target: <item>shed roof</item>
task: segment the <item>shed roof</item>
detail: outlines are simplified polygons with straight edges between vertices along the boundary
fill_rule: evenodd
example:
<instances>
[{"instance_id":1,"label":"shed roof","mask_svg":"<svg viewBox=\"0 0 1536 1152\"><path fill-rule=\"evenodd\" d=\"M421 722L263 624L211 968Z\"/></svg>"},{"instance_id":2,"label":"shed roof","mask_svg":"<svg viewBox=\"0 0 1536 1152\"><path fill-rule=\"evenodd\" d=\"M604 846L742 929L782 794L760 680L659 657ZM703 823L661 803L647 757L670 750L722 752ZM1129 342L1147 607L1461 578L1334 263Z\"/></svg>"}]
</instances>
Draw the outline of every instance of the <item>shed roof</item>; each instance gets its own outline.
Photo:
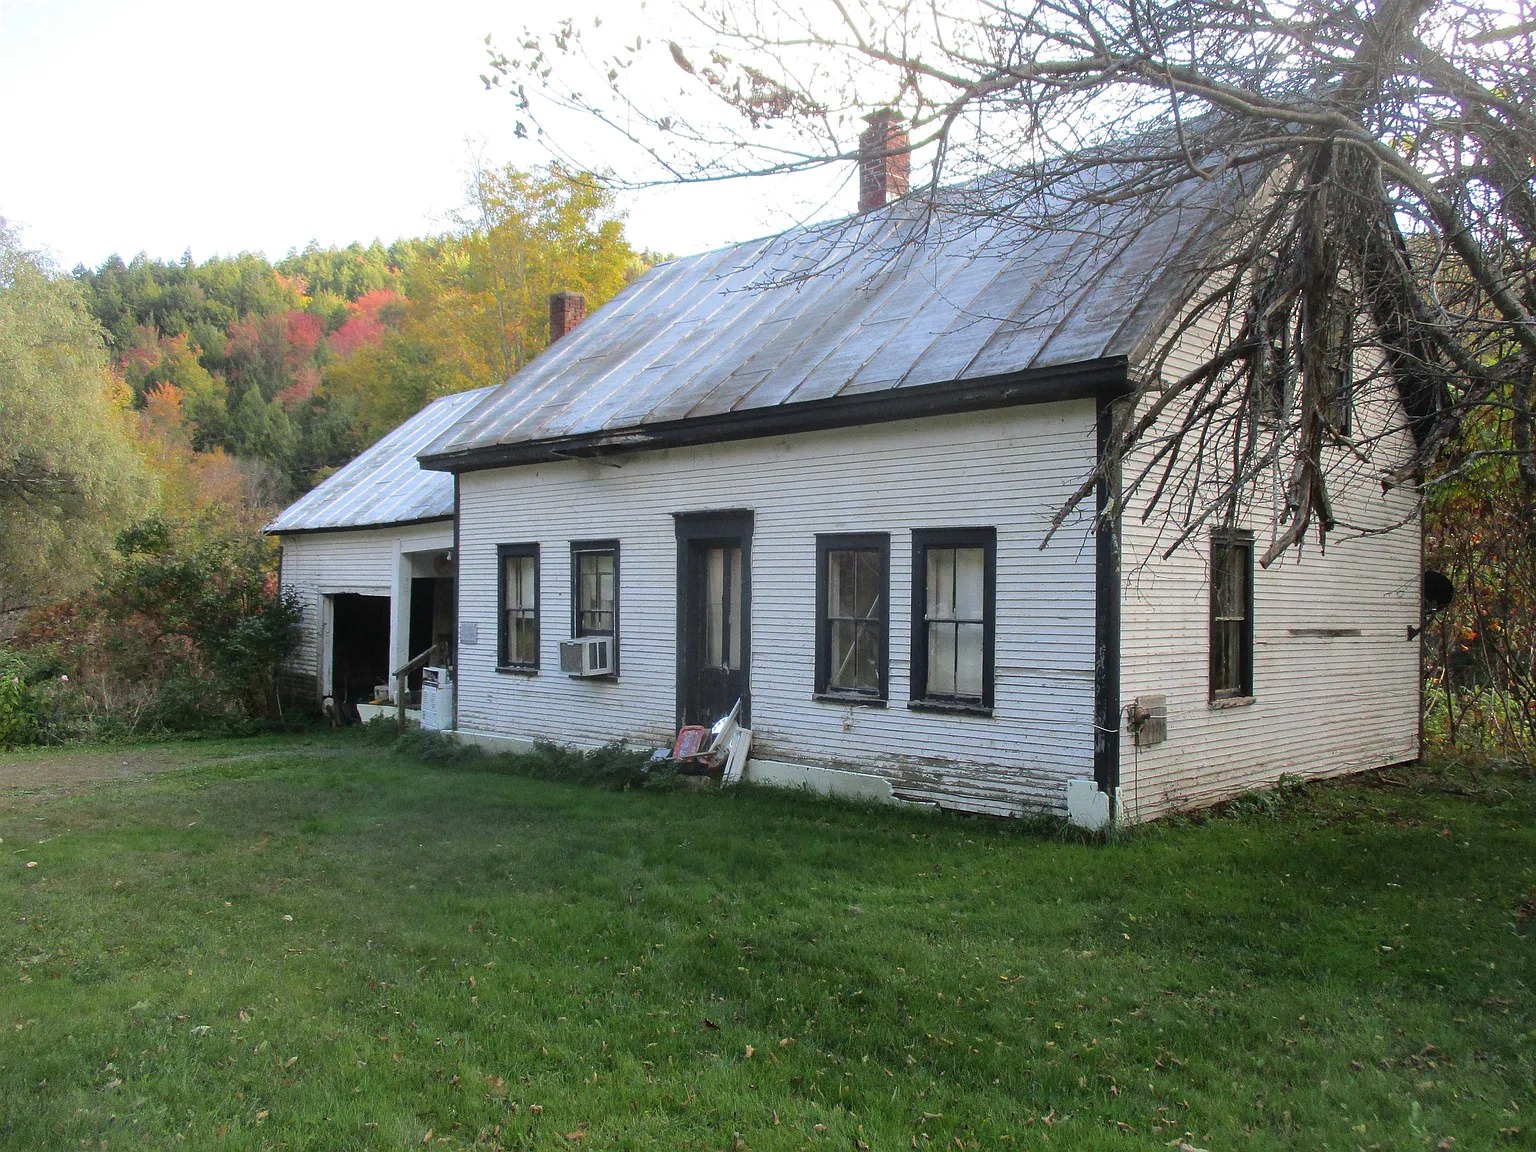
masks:
<instances>
[{"instance_id":1,"label":"shed roof","mask_svg":"<svg viewBox=\"0 0 1536 1152\"><path fill-rule=\"evenodd\" d=\"M1063 375L1095 363L1134 361L1171 318L1241 199L1251 195L1260 173L1229 169L1219 179L1194 179L1147 197L1094 204L1094 192L1124 183L1124 168L1102 163L1050 193L1032 218L1010 201L1007 182L978 182L829 224L811 226L659 265L457 419L421 456L425 467L459 470L503 465L585 451L696 442L792 427L817 413L837 413L828 422L861 423L910 410L913 390L949 389L982 382L1011 382L1006 403L1053 398Z\"/></svg>"},{"instance_id":2,"label":"shed roof","mask_svg":"<svg viewBox=\"0 0 1536 1152\"><path fill-rule=\"evenodd\" d=\"M416 455L495 388L489 387L442 397L415 414L280 513L264 530L270 534L356 529L450 518L454 515L454 484L451 475L421 469Z\"/></svg>"}]
</instances>

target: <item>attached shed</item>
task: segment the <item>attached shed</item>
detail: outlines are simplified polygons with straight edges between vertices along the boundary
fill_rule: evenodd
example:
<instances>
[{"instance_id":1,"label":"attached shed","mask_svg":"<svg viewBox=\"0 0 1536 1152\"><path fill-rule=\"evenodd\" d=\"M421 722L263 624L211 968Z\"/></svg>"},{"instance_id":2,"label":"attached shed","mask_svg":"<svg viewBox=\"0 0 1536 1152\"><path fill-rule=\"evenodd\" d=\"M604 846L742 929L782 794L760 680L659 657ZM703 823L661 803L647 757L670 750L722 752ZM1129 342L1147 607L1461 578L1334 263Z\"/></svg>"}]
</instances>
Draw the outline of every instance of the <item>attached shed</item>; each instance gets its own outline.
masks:
<instances>
[{"instance_id":1,"label":"attached shed","mask_svg":"<svg viewBox=\"0 0 1536 1152\"><path fill-rule=\"evenodd\" d=\"M486 395L488 388L445 397L433 402L286 509L265 529L282 543L282 583L300 593L304 609L299 650L286 672L317 699L332 697L343 711L355 715L356 706L372 699L378 686L394 684L390 673L437 643L451 660L454 637L454 478L419 468L416 455Z\"/></svg>"}]
</instances>

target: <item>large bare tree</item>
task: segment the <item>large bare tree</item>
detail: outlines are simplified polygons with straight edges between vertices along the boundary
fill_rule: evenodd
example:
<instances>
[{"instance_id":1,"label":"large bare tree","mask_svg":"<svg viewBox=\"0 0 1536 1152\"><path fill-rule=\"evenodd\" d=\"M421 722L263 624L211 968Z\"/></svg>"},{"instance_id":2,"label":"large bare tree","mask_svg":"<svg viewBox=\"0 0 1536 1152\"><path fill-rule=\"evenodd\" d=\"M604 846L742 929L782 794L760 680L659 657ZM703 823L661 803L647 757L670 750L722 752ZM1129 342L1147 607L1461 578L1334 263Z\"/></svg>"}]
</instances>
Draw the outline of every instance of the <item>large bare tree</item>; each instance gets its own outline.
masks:
<instances>
[{"instance_id":1,"label":"large bare tree","mask_svg":"<svg viewBox=\"0 0 1536 1152\"><path fill-rule=\"evenodd\" d=\"M1536 11L1529 0L1478 3L1443 0L969 0L715 0L694 10L687 31L630 28L616 41L573 21L492 52L487 84L509 87L520 104L520 131L557 122L551 108L574 109L607 123L655 167L631 178L688 181L806 169L851 159L864 114L889 106L909 120L913 153L928 168L913 197L986 173L1007 173L1009 195L987 197L985 207L1048 225L1082 227L1094 206L1157 198L1244 165L1267 171L1266 195L1246 204L1219 265L1207 267L1189 318L1214 318L1223 335L1201 364L1175 372L1156 349L1143 366L1142 393L1121 422L1103 469L1139 462L1123 482L1179 509L1188 527L1220 511L1260 470L1285 460L1283 526L1264 560L1333 522L1324 457L1330 445L1349 445L1338 394L1351 334L1369 332L1380 352L1378 382L1400 395L1416 452L1387 482L1405 481L1494 452L1516 461L1523 518L1536 549L1536 433L1532 413L1536 336L1536 109ZM1223 483L1192 486L1173 480L1191 439L1219 431L1235 446ZM1179 427L1132 457L1159 417ZM1100 174L1108 157L1122 177L1073 183L1090 165Z\"/></svg>"}]
</instances>

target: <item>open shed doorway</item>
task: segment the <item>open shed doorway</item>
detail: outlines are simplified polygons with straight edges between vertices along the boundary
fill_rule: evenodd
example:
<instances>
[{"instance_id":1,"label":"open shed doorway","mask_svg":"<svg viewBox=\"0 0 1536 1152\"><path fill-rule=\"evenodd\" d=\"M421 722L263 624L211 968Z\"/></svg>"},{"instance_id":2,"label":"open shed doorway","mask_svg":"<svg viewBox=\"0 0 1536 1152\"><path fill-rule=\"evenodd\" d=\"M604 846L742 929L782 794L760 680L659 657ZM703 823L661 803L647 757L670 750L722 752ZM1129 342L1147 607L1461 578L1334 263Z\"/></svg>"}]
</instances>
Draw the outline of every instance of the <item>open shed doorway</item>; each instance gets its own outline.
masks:
<instances>
[{"instance_id":1,"label":"open shed doorway","mask_svg":"<svg viewBox=\"0 0 1536 1152\"><path fill-rule=\"evenodd\" d=\"M332 637L330 693L343 716L350 722L358 721L357 703L371 701L376 686L389 683L390 597L346 593L332 595Z\"/></svg>"},{"instance_id":2,"label":"open shed doorway","mask_svg":"<svg viewBox=\"0 0 1536 1152\"><path fill-rule=\"evenodd\" d=\"M442 666L453 667L453 632L454 582L451 577L418 577L411 579L408 642L408 658L413 659L434 645L440 650L432 663ZM421 674L419 670L411 674L408 687L411 692L420 691Z\"/></svg>"}]
</instances>

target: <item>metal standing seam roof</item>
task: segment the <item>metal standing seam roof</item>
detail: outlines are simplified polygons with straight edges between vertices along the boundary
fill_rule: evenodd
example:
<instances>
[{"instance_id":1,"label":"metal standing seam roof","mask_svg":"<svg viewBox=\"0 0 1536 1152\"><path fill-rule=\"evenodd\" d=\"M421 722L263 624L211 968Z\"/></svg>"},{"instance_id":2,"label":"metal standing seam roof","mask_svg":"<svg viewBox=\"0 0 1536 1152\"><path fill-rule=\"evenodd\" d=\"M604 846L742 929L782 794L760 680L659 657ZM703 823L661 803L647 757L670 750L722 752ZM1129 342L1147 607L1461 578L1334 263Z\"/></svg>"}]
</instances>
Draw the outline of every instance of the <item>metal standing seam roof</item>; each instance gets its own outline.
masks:
<instances>
[{"instance_id":1,"label":"metal standing seam roof","mask_svg":"<svg viewBox=\"0 0 1536 1152\"><path fill-rule=\"evenodd\" d=\"M505 383L488 391L421 453L425 466L455 470L492 459L499 449L601 438L642 447L658 429L826 401L848 400L933 385L987 380L1118 357L1134 361L1180 306L1203 262L1222 239L1234 205L1253 194L1259 174L1230 168L1221 178L1187 181L1153 199L1093 204L1092 191L1123 178L1124 171L1107 164L1087 170L1057 194L1049 216L1060 221L1072 207L1073 226L1033 227L996 187L974 184L829 224L811 226L656 266Z\"/></svg>"},{"instance_id":2,"label":"metal standing seam roof","mask_svg":"<svg viewBox=\"0 0 1536 1152\"><path fill-rule=\"evenodd\" d=\"M442 397L415 414L283 511L264 530L270 534L352 529L450 518L455 514L453 477L444 473L422 470L416 455L495 388L488 387Z\"/></svg>"}]
</instances>

